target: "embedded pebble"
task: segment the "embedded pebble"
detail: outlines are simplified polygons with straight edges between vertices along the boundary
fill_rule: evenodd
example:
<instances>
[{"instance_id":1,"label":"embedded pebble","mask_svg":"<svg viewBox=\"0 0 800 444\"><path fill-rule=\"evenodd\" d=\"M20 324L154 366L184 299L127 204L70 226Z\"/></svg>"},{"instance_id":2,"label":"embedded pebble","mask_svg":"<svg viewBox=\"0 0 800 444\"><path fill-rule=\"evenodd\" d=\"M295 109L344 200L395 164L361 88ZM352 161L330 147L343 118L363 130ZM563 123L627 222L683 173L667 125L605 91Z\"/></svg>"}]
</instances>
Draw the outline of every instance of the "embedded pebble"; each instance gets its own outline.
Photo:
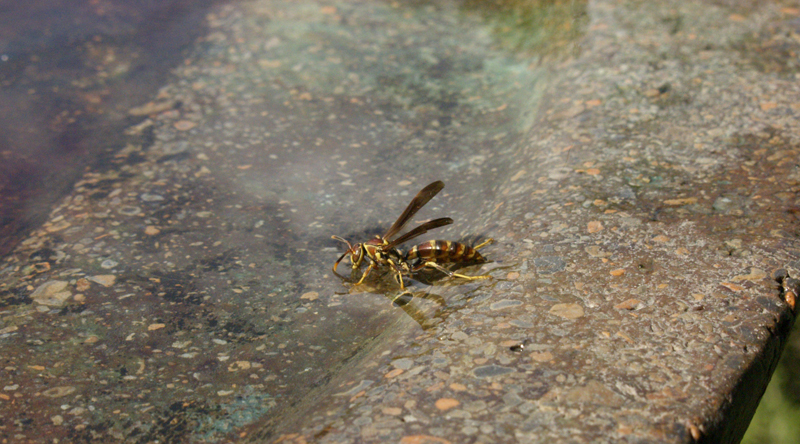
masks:
<instances>
[{"instance_id":1,"label":"embedded pebble","mask_svg":"<svg viewBox=\"0 0 800 444\"><path fill-rule=\"evenodd\" d=\"M198 125L194 122L186 120L181 120L177 122L175 122L174 126L177 130L182 131L186 131L191 129Z\"/></svg>"},{"instance_id":2,"label":"embedded pebble","mask_svg":"<svg viewBox=\"0 0 800 444\"><path fill-rule=\"evenodd\" d=\"M88 290L91 286L90 282L87 278L82 278L77 280L76 285L76 290L82 292Z\"/></svg>"},{"instance_id":3,"label":"embedded pebble","mask_svg":"<svg viewBox=\"0 0 800 444\"><path fill-rule=\"evenodd\" d=\"M2 335L14 332L20 329L19 328L19 327L15 325L11 325L3 328L0 328L0 335Z\"/></svg>"},{"instance_id":4,"label":"embedded pebble","mask_svg":"<svg viewBox=\"0 0 800 444\"><path fill-rule=\"evenodd\" d=\"M439 398L435 403L436 408L443 411L453 408L461 404L458 400L451 398Z\"/></svg>"},{"instance_id":5,"label":"embedded pebble","mask_svg":"<svg viewBox=\"0 0 800 444\"><path fill-rule=\"evenodd\" d=\"M95 335L91 335L84 340L83 343L88 344L92 344L96 343L100 341L100 339L99 337Z\"/></svg>"},{"instance_id":6,"label":"embedded pebble","mask_svg":"<svg viewBox=\"0 0 800 444\"><path fill-rule=\"evenodd\" d=\"M402 409L394 407L384 407L380 409L384 414L392 416L398 416L402 413Z\"/></svg>"},{"instance_id":7,"label":"embedded pebble","mask_svg":"<svg viewBox=\"0 0 800 444\"><path fill-rule=\"evenodd\" d=\"M551 307L552 308L548 311L552 314L566 319L576 319L584 316L584 311L583 307L577 304L567 303L565 304L557 304Z\"/></svg>"},{"instance_id":8,"label":"embedded pebble","mask_svg":"<svg viewBox=\"0 0 800 444\"><path fill-rule=\"evenodd\" d=\"M763 270L756 268L752 268L749 274L745 275L738 275L730 279L734 282L738 282L746 280L751 281L757 281L763 279L767 277L767 273Z\"/></svg>"},{"instance_id":9,"label":"embedded pebble","mask_svg":"<svg viewBox=\"0 0 800 444\"><path fill-rule=\"evenodd\" d=\"M107 269L111 269L117 266L119 262L110 259L106 259L100 264L101 268Z\"/></svg>"},{"instance_id":10,"label":"embedded pebble","mask_svg":"<svg viewBox=\"0 0 800 444\"><path fill-rule=\"evenodd\" d=\"M396 369L390 371L383 376L388 379L389 379L393 378L401 374L406 370L404 370L400 368L396 368Z\"/></svg>"},{"instance_id":11,"label":"embedded pebble","mask_svg":"<svg viewBox=\"0 0 800 444\"><path fill-rule=\"evenodd\" d=\"M663 202L665 205L676 206L682 206L697 203L698 199L694 197L688 198L680 198L664 200Z\"/></svg>"},{"instance_id":12,"label":"embedded pebble","mask_svg":"<svg viewBox=\"0 0 800 444\"><path fill-rule=\"evenodd\" d=\"M228 371L233 372L241 370L249 370L252 366L251 362L247 361L235 361L228 366Z\"/></svg>"},{"instance_id":13,"label":"embedded pebble","mask_svg":"<svg viewBox=\"0 0 800 444\"><path fill-rule=\"evenodd\" d=\"M585 250L589 255L593 257L602 258L611 256L611 253L606 252L601 249L600 246L594 245L590 246L586 246Z\"/></svg>"},{"instance_id":14,"label":"embedded pebble","mask_svg":"<svg viewBox=\"0 0 800 444\"><path fill-rule=\"evenodd\" d=\"M312 301L317 300L319 296L319 293L314 291L310 291L312 292L307 292L301 295L300 299L302 299Z\"/></svg>"},{"instance_id":15,"label":"embedded pebble","mask_svg":"<svg viewBox=\"0 0 800 444\"><path fill-rule=\"evenodd\" d=\"M158 234L162 231L155 226L149 225L145 228L144 232L146 235L153 236Z\"/></svg>"},{"instance_id":16,"label":"embedded pebble","mask_svg":"<svg viewBox=\"0 0 800 444\"><path fill-rule=\"evenodd\" d=\"M160 113L172 109L175 105L175 101L168 101L156 102L152 101L137 107L130 108L127 113L132 116L145 116Z\"/></svg>"},{"instance_id":17,"label":"embedded pebble","mask_svg":"<svg viewBox=\"0 0 800 444\"><path fill-rule=\"evenodd\" d=\"M529 355L532 360L539 362L546 362L550 361L554 359L554 355L550 352L544 351L546 352L533 352Z\"/></svg>"},{"instance_id":18,"label":"embedded pebble","mask_svg":"<svg viewBox=\"0 0 800 444\"><path fill-rule=\"evenodd\" d=\"M39 304L49 306L60 306L64 305L66 301L72 295L71 291L67 290L68 282L57 280L52 280L40 285L31 293L30 298Z\"/></svg>"},{"instance_id":19,"label":"embedded pebble","mask_svg":"<svg viewBox=\"0 0 800 444\"><path fill-rule=\"evenodd\" d=\"M410 369L414 363L413 359L407 358L399 358L401 359L396 359L391 362L391 365L395 367L396 368L406 370Z\"/></svg>"},{"instance_id":20,"label":"embedded pebble","mask_svg":"<svg viewBox=\"0 0 800 444\"><path fill-rule=\"evenodd\" d=\"M603 224L599 221L592 221L588 223L587 228L588 233L593 234L591 233L596 233L603 230Z\"/></svg>"},{"instance_id":21,"label":"embedded pebble","mask_svg":"<svg viewBox=\"0 0 800 444\"><path fill-rule=\"evenodd\" d=\"M74 393L77 389L72 386L58 386L43 391L42 394L43 395L50 398L56 398L65 396Z\"/></svg>"},{"instance_id":22,"label":"embedded pebble","mask_svg":"<svg viewBox=\"0 0 800 444\"><path fill-rule=\"evenodd\" d=\"M54 224L49 224L44 227L45 228L47 232L52 233L58 232L63 230L71 226L70 222L63 220L65 221L61 221Z\"/></svg>"},{"instance_id":23,"label":"embedded pebble","mask_svg":"<svg viewBox=\"0 0 800 444\"><path fill-rule=\"evenodd\" d=\"M454 340L462 341L467 339L468 337L469 339L469 335L468 335L462 331L457 331L452 334L451 337Z\"/></svg>"},{"instance_id":24,"label":"embedded pebble","mask_svg":"<svg viewBox=\"0 0 800 444\"><path fill-rule=\"evenodd\" d=\"M633 310L642 302L637 299L629 299L621 303L614 305L614 308L617 309Z\"/></svg>"},{"instance_id":25,"label":"embedded pebble","mask_svg":"<svg viewBox=\"0 0 800 444\"><path fill-rule=\"evenodd\" d=\"M146 202L154 202L163 201L164 197L160 195L156 194L144 193L140 195L140 199Z\"/></svg>"},{"instance_id":26,"label":"embedded pebble","mask_svg":"<svg viewBox=\"0 0 800 444\"><path fill-rule=\"evenodd\" d=\"M56 280L52 280L44 283L37 287L30 296L33 299L44 297L48 297L54 294L65 290L68 285L67 281Z\"/></svg>"},{"instance_id":27,"label":"embedded pebble","mask_svg":"<svg viewBox=\"0 0 800 444\"><path fill-rule=\"evenodd\" d=\"M116 280L116 275L94 275L96 276L91 276L87 278L90 281L97 283L106 287L113 286ZM105 268L107 267L102 267Z\"/></svg>"},{"instance_id":28,"label":"embedded pebble","mask_svg":"<svg viewBox=\"0 0 800 444\"><path fill-rule=\"evenodd\" d=\"M132 206L123 206L119 208L118 207L117 212L123 215L132 216L134 216L142 213L142 211L140 207Z\"/></svg>"},{"instance_id":29,"label":"embedded pebble","mask_svg":"<svg viewBox=\"0 0 800 444\"><path fill-rule=\"evenodd\" d=\"M503 375L506 374L516 372L516 369L509 367L500 366L496 365L488 365L473 369L473 374L479 378L483 378Z\"/></svg>"},{"instance_id":30,"label":"embedded pebble","mask_svg":"<svg viewBox=\"0 0 800 444\"><path fill-rule=\"evenodd\" d=\"M500 301L490 304L490 310L494 311L499 310L506 308L518 306L523 304L523 302L518 300L513 300L505 299Z\"/></svg>"}]
</instances>

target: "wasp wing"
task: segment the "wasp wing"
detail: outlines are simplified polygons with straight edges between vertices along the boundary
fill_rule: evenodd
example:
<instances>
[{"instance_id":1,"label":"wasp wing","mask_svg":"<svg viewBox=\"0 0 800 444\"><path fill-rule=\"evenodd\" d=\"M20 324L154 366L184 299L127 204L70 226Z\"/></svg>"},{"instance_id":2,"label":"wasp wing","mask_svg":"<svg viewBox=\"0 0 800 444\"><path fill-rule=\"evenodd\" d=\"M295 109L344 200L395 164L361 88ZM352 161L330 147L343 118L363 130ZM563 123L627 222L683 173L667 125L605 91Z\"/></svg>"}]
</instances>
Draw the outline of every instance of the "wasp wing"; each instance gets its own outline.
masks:
<instances>
[{"instance_id":1,"label":"wasp wing","mask_svg":"<svg viewBox=\"0 0 800 444\"><path fill-rule=\"evenodd\" d=\"M447 225L452 224L453 220L448 217L428 221L390 242L385 248L389 249L408 241L423 234L432 229Z\"/></svg>"},{"instance_id":2,"label":"wasp wing","mask_svg":"<svg viewBox=\"0 0 800 444\"><path fill-rule=\"evenodd\" d=\"M428 202L440 191L444 188L444 183L441 181L435 181L422 189L412 200L401 215L387 231L382 238L387 240L398 233L413 216L421 208Z\"/></svg>"}]
</instances>

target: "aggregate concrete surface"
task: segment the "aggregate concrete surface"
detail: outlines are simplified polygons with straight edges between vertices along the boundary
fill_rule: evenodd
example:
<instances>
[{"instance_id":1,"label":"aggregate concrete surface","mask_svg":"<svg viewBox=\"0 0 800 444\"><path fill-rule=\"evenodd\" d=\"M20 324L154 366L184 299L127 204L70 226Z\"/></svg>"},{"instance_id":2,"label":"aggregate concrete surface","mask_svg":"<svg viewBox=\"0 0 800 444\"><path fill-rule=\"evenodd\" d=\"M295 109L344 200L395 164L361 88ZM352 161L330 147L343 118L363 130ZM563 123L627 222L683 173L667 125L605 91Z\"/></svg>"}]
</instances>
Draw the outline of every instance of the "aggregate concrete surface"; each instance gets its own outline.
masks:
<instances>
[{"instance_id":1,"label":"aggregate concrete surface","mask_svg":"<svg viewBox=\"0 0 800 444\"><path fill-rule=\"evenodd\" d=\"M126 130L127 144L108 165L89 170L49 218L0 263L0 339L3 349L0 438L5 442L398 442L404 444L534 442L735 442L742 437L793 323L798 274L800 111L800 8L781 2L598 1L580 5L584 19L570 55L541 59L498 45L483 17L450 3L257 1L217 7L208 17L210 32L152 101L130 111L142 119ZM419 189L437 179L447 186L421 210L417 221L448 216L456 221L425 236L474 244L490 237L497 241L481 251L491 263L461 269L462 274L491 274L491 280L407 279L411 296L399 292L390 275L379 275L355 286L334 277L329 269L344 248L331 234L357 243L385 231Z\"/></svg>"}]
</instances>

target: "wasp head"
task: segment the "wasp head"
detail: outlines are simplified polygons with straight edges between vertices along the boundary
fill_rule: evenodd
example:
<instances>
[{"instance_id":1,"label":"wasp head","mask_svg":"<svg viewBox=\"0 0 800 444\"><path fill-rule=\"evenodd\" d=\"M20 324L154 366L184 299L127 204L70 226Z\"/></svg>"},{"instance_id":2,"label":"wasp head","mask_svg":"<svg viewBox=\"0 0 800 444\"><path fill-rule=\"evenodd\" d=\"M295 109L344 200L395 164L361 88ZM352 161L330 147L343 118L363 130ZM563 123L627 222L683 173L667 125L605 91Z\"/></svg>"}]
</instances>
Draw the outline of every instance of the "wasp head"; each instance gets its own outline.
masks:
<instances>
[{"instance_id":1,"label":"wasp head","mask_svg":"<svg viewBox=\"0 0 800 444\"><path fill-rule=\"evenodd\" d=\"M354 270L360 266L365 254L365 249L362 243L358 243L354 245L351 244L346 240L338 236L332 236L333 239L338 240L347 244L348 248L342 255L338 258L333 267L333 271L335 274L339 263L349 254L351 263Z\"/></svg>"}]
</instances>

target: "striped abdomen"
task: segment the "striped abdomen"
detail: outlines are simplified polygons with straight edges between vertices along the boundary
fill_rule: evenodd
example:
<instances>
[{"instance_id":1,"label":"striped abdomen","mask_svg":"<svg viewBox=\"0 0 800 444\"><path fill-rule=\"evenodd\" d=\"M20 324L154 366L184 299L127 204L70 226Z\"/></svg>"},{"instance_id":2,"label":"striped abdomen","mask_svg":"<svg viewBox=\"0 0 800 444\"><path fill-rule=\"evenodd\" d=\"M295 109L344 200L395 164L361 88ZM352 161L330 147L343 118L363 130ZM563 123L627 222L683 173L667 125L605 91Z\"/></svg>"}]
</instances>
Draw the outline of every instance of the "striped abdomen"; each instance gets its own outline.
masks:
<instances>
[{"instance_id":1,"label":"striped abdomen","mask_svg":"<svg viewBox=\"0 0 800 444\"><path fill-rule=\"evenodd\" d=\"M463 262L486 262L485 258L474 248L461 243L448 241L436 240L431 240L416 246L407 252L404 258L407 262L414 261L412 265L417 265L429 261L435 262L439 264Z\"/></svg>"}]
</instances>

